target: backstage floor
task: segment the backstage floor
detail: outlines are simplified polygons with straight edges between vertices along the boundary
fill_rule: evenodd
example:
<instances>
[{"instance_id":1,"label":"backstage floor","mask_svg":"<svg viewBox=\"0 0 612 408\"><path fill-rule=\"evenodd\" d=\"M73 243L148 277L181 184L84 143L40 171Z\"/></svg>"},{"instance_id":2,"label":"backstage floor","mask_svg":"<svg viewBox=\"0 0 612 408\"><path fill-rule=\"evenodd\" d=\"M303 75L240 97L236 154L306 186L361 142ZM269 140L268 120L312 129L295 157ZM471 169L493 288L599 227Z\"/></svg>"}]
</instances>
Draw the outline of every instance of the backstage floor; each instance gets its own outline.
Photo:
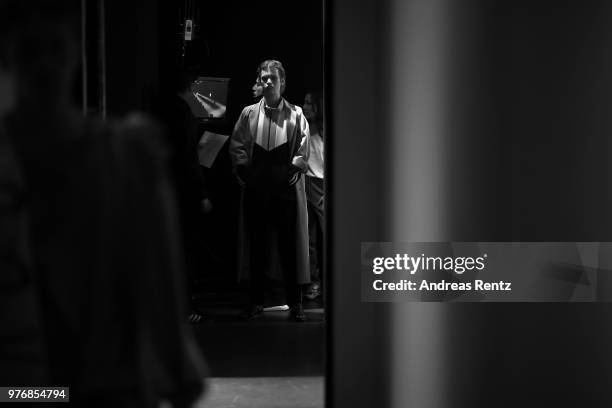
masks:
<instances>
[{"instance_id":1,"label":"backstage floor","mask_svg":"<svg viewBox=\"0 0 612 408\"><path fill-rule=\"evenodd\" d=\"M270 377L230 378L212 378L208 380L209 391L200 403L195 406L199 408L322 408L324 404L323 377Z\"/></svg>"},{"instance_id":2,"label":"backstage floor","mask_svg":"<svg viewBox=\"0 0 612 408\"><path fill-rule=\"evenodd\" d=\"M205 355L210 371L208 382L209 391L198 407L205 408L257 408L261 407L272 408L314 408L323 407L325 362L325 331L324 314L320 303L312 302L305 304L308 321L303 323L289 322L287 311L265 312L264 317L245 322L236 317L241 310L233 305L220 303L215 305L203 301L202 308L210 318L194 326L196 337Z\"/></svg>"}]
</instances>

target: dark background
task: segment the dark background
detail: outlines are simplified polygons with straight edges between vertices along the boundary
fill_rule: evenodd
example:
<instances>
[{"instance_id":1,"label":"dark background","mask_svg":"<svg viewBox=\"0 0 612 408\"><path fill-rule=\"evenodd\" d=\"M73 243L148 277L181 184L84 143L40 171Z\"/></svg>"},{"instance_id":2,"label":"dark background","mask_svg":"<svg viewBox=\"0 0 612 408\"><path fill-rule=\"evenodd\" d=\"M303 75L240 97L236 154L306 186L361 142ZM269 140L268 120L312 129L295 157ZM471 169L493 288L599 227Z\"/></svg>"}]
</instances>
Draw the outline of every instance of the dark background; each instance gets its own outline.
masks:
<instances>
[{"instance_id":1,"label":"dark background","mask_svg":"<svg viewBox=\"0 0 612 408\"><path fill-rule=\"evenodd\" d=\"M187 45L184 66L203 76L231 78L227 123L219 131L229 134L242 108L252 103L251 90L256 78L256 68L264 59L278 59L284 64L287 73L286 100L301 106L306 92L311 89L323 89L322 0L303 2L297 11L284 6L231 0L227 1L195 1L192 15L196 17L195 23L194 40ZM133 109L148 109L158 90L170 86L173 75L181 64L180 52L181 46L181 17L185 11L185 2L136 0L128 2L106 2L107 36L107 81L109 114L122 115Z\"/></svg>"}]
</instances>

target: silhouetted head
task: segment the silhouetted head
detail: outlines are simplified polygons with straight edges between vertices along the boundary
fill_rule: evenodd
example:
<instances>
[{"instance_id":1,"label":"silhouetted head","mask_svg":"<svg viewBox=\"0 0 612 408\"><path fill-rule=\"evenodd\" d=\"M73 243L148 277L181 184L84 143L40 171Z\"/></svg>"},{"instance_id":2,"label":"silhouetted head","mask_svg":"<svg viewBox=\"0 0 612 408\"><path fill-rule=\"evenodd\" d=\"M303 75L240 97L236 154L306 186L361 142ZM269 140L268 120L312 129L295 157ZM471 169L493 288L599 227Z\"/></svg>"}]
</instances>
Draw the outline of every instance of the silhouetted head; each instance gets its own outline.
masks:
<instances>
[{"instance_id":1,"label":"silhouetted head","mask_svg":"<svg viewBox=\"0 0 612 408\"><path fill-rule=\"evenodd\" d=\"M254 99L258 99L262 97L263 93L263 88L260 82L258 77L252 87L252 95Z\"/></svg>"},{"instance_id":2,"label":"silhouetted head","mask_svg":"<svg viewBox=\"0 0 612 408\"><path fill-rule=\"evenodd\" d=\"M323 131L324 104L322 95L317 91L310 91L305 95L303 107L303 112L310 125L315 124L317 127L319 132Z\"/></svg>"}]
</instances>

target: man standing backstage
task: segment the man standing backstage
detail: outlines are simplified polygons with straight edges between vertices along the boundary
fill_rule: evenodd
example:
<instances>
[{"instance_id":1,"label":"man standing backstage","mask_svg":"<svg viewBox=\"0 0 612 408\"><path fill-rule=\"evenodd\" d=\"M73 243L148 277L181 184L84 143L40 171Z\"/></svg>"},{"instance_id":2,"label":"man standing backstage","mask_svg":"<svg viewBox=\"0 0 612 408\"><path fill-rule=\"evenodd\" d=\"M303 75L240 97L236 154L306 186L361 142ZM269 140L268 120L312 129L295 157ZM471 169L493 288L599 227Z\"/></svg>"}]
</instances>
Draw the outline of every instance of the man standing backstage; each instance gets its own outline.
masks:
<instances>
[{"instance_id":1,"label":"man standing backstage","mask_svg":"<svg viewBox=\"0 0 612 408\"><path fill-rule=\"evenodd\" d=\"M263 316L264 277L266 269L269 265L269 245L277 245L285 284L287 300L291 308L290 320L305 321L302 303L301 285L309 283L307 219L304 178L309 154L309 130L307 121L300 108L291 104L281 96L285 88L285 71L282 64L275 60L266 60L259 65L258 78L263 88L263 98L258 102L244 108L234 128L230 144L230 153L236 175L245 186L245 215L250 244L250 275L249 304L241 316L247 319Z\"/></svg>"}]
</instances>

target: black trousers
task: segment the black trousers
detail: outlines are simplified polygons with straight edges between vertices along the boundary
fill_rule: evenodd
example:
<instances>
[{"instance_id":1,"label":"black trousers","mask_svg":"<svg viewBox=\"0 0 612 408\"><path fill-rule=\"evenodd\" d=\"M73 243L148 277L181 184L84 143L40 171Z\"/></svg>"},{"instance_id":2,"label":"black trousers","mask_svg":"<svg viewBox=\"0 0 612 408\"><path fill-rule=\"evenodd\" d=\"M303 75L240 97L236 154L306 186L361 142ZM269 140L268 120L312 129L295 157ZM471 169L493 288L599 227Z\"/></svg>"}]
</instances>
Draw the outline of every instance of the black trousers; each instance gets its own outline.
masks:
<instances>
[{"instance_id":1,"label":"black trousers","mask_svg":"<svg viewBox=\"0 0 612 408\"><path fill-rule=\"evenodd\" d=\"M297 213L296 202L290 198L293 187L288 187L288 191L284 194L256 191L247 189L245 199L246 212L250 249L250 281L249 292L251 305L264 305L264 286L266 271L270 266L270 245L275 245L279 258L285 285L286 296L288 304L295 305L301 302L301 291L297 282L296 267L296 223Z\"/></svg>"},{"instance_id":2,"label":"black trousers","mask_svg":"<svg viewBox=\"0 0 612 408\"><path fill-rule=\"evenodd\" d=\"M324 180L322 179L306 176L306 190L308 218L310 273L312 282L322 282L324 261L323 259L324 237Z\"/></svg>"}]
</instances>

